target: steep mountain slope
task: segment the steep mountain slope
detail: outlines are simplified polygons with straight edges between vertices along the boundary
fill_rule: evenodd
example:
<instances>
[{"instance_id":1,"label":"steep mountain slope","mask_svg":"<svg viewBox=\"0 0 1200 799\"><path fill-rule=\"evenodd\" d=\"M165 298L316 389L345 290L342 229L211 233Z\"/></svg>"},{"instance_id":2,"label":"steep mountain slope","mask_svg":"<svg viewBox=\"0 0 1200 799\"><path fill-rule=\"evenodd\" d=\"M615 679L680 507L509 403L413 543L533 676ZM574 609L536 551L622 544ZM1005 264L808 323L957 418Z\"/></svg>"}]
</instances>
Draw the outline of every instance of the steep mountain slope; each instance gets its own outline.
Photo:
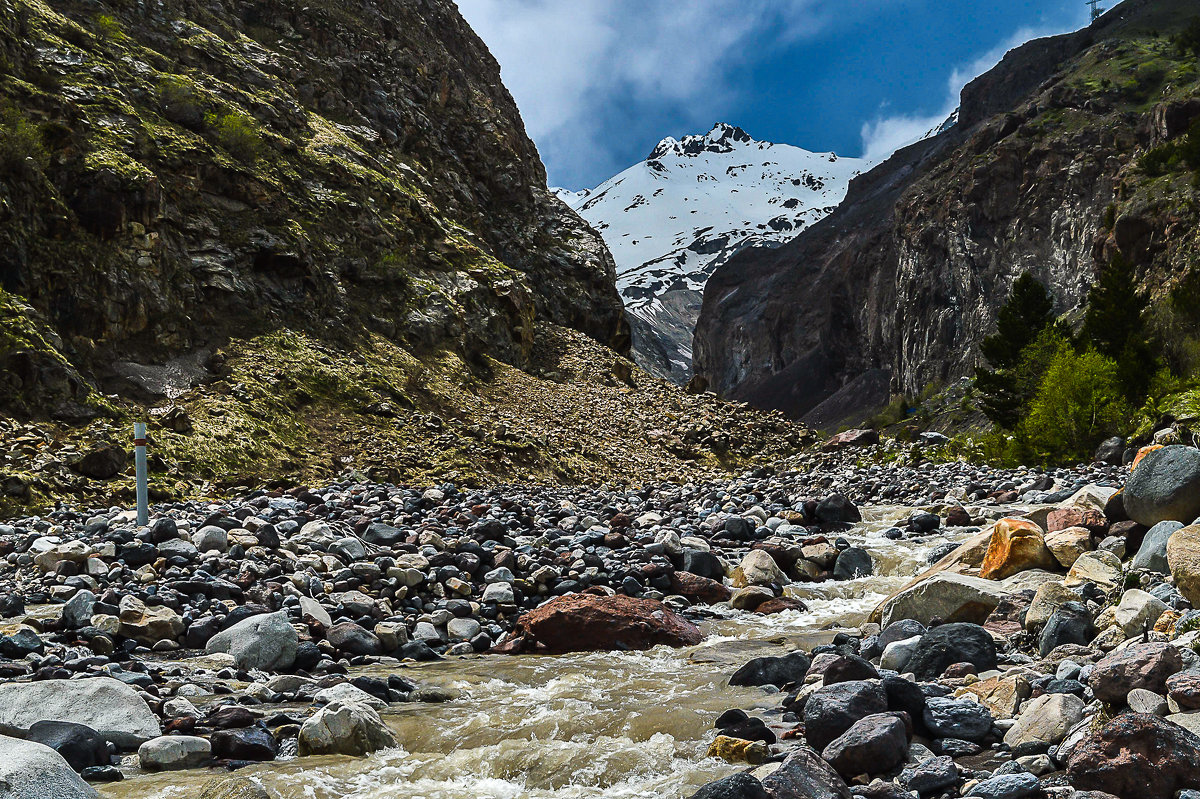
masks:
<instances>
[{"instance_id":1,"label":"steep mountain slope","mask_svg":"<svg viewBox=\"0 0 1200 799\"><path fill-rule=\"evenodd\" d=\"M305 330L346 347L373 331L417 349L485 353L518 365L529 355L534 318L571 326L620 349L628 339L611 260L597 236L546 190L544 168L499 77L498 65L448 0L367 0L350 10L330 3L296 4L285 0L197 3L181 0L153 3L0 1L0 288L32 309L5 302L10 315L40 319L52 333L48 349L3 352L0 370L16 388L0 399L11 410L76 418L96 412L95 387L129 395L181 355L198 363L230 337L249 337L283 327Z\"/></svg>"},{"instance_id":2,"label":"steep mountain slope","mask_svg":"<svg viewBox=\"0 0 1200 799\"><path fill-rule=\"evenodd\" d=\"M558 194L600 232L617 262L618 285L634 327L634 357L645 369L684 383L691 374L691 339L704 285L711 273L744 246L778 246L829 213L843 198L850 179L864 168L864 162L827 153L813 153L797 147L754 140L741 129L721 122L706 134L663 139L646 159L589 191L574 192L559 190Z\"/></svg>"},{"instance_id":3,"label":"steep mountain slope","mask_svg":"<svg viewBox=\"0 0 1200 799\"><path fill-rule=\"evenodd\" d=\"M973 372L979 341L992 330L995 313L1016 276L1029 269L1052 288L1060 313L1080 308L1097 268L1119 250L1137 263L1148 303L1182 281L1196 252L1196 194L1190 174L1150 175L1140 164L1144 153L1182 135L1200 110L1200 78L1194 54L1185 54L1169 39L1200 10L1183 0L1127 0L1085 31L1024 44L963 91L958 125L905 149L853 182L840 209L781 248L745 250L709 278L695 340L697 382L720 393L826 426L864 415L895 393L918 394L924 387Z\"/></svg>"},{"instance_id":4,"label":"steep mountain slope","mask_svg":"<svg viewBox=\"0 0 1200 799\"><path fill-rule=\"evenodd\" d=\"M207 494L222 487L324 481L349 472L394 481L634 481L742 467L758 452L773 460L805 444L805 431L781 418L683 392L645 374L624 358L630 339L611 256L595 231L546 189L545 172L490 54L448 0L364 0L349 7L330 2L165 0L155 3L0 0L0 509L65 501L110 503L132 499L131 424L150 421L150 486L153 499Z\"/></svg>"}]
</instances>

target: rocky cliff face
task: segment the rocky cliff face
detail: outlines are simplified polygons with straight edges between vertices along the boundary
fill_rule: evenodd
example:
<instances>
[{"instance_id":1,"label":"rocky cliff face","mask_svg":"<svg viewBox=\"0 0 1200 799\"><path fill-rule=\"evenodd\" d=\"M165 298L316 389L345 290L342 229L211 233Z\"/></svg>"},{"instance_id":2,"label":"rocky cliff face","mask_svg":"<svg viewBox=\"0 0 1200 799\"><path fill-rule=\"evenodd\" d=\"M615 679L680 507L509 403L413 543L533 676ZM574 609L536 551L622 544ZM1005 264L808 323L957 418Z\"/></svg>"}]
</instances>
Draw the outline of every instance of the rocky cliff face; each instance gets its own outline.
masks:
<instances>
[{"instance_id":1,"label":"rocky cliff face","mask_svg":"<svg viewBox=\"0 0 1200 799\"><path fill-rule=\"evenodd\" d=\"M938 136L911 146L851 183L847 199L833 214L778 250L746 250L709 279L694 344L698 382L726 395L826 426L867 414L894 393L917 394L928 385L972 373L978 358L976 346L993 329L995 315L1015 277L1028 269L1049 285L1063 314L1080 308L1097 267L1119 249L1138 262L1149 301L1180 277L1195 250L1194 235L1180 221L1194 217L1191 180L1182 176L1149 177L1138 165L1145 151L1185 132L1200 93L1195 57L1180 53L1166 35L1189 20L1188 4L1169 0L1129 0L1085 31L1024 44L963 91L959 124Z\"/></svg>"},{"instance_id":2,"label":"rocky cliff face","mask_svg":"<svg viewBox=\"0 0 1200 799\"><path fill-rule=\"evenodd\" d=\"M545 172L491 56L448 0L369 0L356 4L166 0L44 3L0 0L0 408L23 415L81 419L104 409L104 392L149 400L189 388L220 371L211 356L227 341L287 328L349 350L376 334L417 354L450 350L471 360L486 355L520 366L529 356L537 320L571 327L620 350L628 348L628 328L616 290L613 262L598 235L545 188Z\"/></svg>"}]
</instances>

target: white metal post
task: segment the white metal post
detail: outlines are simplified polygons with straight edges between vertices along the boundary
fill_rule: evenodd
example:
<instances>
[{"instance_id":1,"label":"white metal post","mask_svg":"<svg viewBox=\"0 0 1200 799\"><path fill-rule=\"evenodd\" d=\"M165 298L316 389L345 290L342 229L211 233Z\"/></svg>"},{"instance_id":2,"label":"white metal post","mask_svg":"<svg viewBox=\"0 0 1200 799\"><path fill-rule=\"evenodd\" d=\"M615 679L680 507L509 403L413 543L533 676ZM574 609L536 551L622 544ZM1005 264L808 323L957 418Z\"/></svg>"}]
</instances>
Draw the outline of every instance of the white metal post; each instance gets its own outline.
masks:
<instances>
[{"instance_id":1,"label":"white metal post","mask_svg":"<svg viewBox=\"0 0 1200 799\"><path fill-rule=\"evenodd\" d=\"M146 437L146 423L135 423L134 428L135 442L136 488L137 510L137 522L140 527L148 524L148 491Z\"/></svg>"}]
</instances>

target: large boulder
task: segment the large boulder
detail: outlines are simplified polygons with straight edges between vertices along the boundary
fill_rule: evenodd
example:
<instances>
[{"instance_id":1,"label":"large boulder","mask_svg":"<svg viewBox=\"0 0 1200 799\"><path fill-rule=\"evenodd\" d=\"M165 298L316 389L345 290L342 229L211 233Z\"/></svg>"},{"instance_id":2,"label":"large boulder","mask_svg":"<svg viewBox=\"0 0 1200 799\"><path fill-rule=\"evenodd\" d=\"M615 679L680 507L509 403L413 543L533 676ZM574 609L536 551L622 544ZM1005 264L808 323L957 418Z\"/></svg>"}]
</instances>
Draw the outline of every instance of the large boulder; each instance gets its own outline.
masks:
<instances>
[{"instance_id":1,"label":"large boulder","mask_svg":"<svg viewBox=\"0 0 1200 799\"><path fill-rule=\"evenodd\" d=\"M994 721L989 709L982 704L965 699L959 700L948 697L929 697L923 715L925 726L933 736L940 738L949 738L958 740L981 741L991 732Z\"/></svg>"},{"instance_id":2,"label":"large boulder","mask_svg":"<svg viewBox=\"0 0 1200 799\"><path fill-rule=\"evenodd\" d=\"M844 494L834 494L818 502L815 511L815 516L818 522L825 524L851 524L861 522L862 518L859 510Z\"/></svg>"},{"instance_id":3,"label":"large boulder","mask_svg":"<svg viewBox=\"0 0 1200 799\"><path fill-rule=\"evenodd\" d=\"M109 764L109 752L107 743L104 737L86 725L60 721L40 721L32 725L27 735L27 740L47 746L59 753L75 771L79 772L88 767Z\"/></svg>"},{"instance_id":4,"label":"large boulder","mask_svg":"<svg viewBox=\"0 0 1200 799\"><path fill-rule=\"evenodd\" d=\"M1110 622L1120 627L1126 638L1132 638L1152 629L1160 617L1167 609L1167 605L1160 599L1140 589L1131 589L1124 592L1118 605L1110 610L1106 610L1097 620L1097 626L1102 629L1108 627Z\"/></svg>"},{"instance_id":5,"label":"large boulder","mask_svg":"<svg viewBox=\"0 0 1200 799\"><path fill-rule=\"evenodd\" d=\"M1032 694L1032 686L1024 676L1018 675L992 677L973 683L965 687L965 691L973 694L998 718L1012 718L1023 704Z\"/></svg>"},{"instance_id":6,"label":"large boulder","mask_svg":"<svg viewBox=\"0 0 1200 799\"><path fill-rule=\"evenodd\" d=\"M299 733L299 755L338 754L356 756L365 755L377 750L397 746L395 737L383 722L375 710L362 704L333 702L320 710L303 723Z\"/></svg>"},{"instance_id":7,"label":"large boulder","mask_svg":"<svg viewBox=\"0 0 1200 799\"><path fill-rule=\"evenodd\" d=\"M1088 681L1096 697L1101 700L1118 706L1124 704L1129 691L1135 688L1141 688L1163 695L1167 694L1166 683L1168 678L1182 670L1183 660L1180 652L1173 644L1162 642L1149 642L1134 644L1105 656L1094 667Z\"/></svg>"},{"instance_id":8,"label":"large boulder","mask_svg":"<svg viewBox=\"0 0 1200 799\"><path fill-rule=\"evenodd\" d=\"M1080 526L1074 526L1047 533L1044 539L1046 545L1056 560L1063 568L1070 569L1081 555L1093 549L1091 532L1087 528Z\"/></svg>"},{"instance_id":9,"label":"large boulder","mask_svg":"<svg viewBox=\"0 0 1200 799\"><path fill-rule=\"evenodd\" d=\"M885 773L905 761L909 748L909 740L904 721L897 714L886 713L867 716L854 723L848 730L828 744L822 752L822 757L833 766L842 777L849 779L862 774Z\"/></svg>"},{"instance_id":10,"label":"large boulder","mask_svg":"<svg viewBox=\"0 0 1200 799\"><path fill-rule=\"evenodd\" d=\"M848 730L857 721L870 715L887 712L888 708L887 693L882 685L873 681L846 681L822 687L811 694L804 706L805 737L808 744L820 752L834 740Z\"/></svg>"},{"instance_id":11,"label":"large boulder","mask_svg":"<svg viewBox=\"0 0 1200 799\"><path fill-rule=\"evenodd\" d=\"M900 592L883 602L879 610L882 626L887 627L900 619L911 619L927 625L935 618L950 622L966 622L983 623L1005 595L1005 589L995 581L943 571Z\"/></svg>"},{"instance_id":12,"label":"large boulder","mask_svg":"<svg viewBox=\"0 0 1200 799\"><path fill-rule=\"evenodd\" d=\"M1200 525L1190 525L1179 530L1170 536L1166 550L1166 558L1177 589L1193 606L1200 607Z\"/></svg>"},{"instance_id":13,"label":"large boulder","mask_svg":"<svg viewBox=\"0 0 1200 799\"><path fill-rule=\"evenodd\" d=\"M1043 695L1025 704L1015 725L1005 733L1004 742L1014 750L1020 750L1021 754L1045 752L1051 746L1061 743L1069 731L1083 719L1085 705L1081 698L1071 694L1057 693Z\"/></svg>"},{"instance_id":14,"label":"large boulder","mask_svg":"<svg viewBox=\"0 0 1200 799\"><path fill-rule=\"evenodd\" d=\"M851 799L851 792L837 772L813 750L804 745L791 750L787 757L774 772L762 779L762 785L773 799Z\"/></svg>"},{"instance_id":15,"label":"large boulder","mask_svg":"<svg viewBox=\"0 0 1200 799\"><path fill-rule=\"evenodd\" d=\"M786 575L776 562L767 551L759 549L749 551L731 575L731 582L736 589L754 585L762 586L775 585L785 585L790 582Z\"/></svg>"},{"instance_id":16,"label":"large boulder","mask_svg":"<svg viewBox=\"0 0 1200 799\"><path fill-rule=\"evenodd\" d=\"M328 629L326 636L327 641L338 651L356 655L377 655L382 653L383 649L380 639L371 632L352 621L343 621L335 624Z\"/></svg>"},{"instance_id":17,"label":"large boulder","mask_svg":"<svg viewBox=\"0 0 1200 799\"><path fill-rule=\"evenodd\" d=\"M1200 450L1183 445L1170 445L1146 454L1137 464L1126 483L1123 494L1125 510L1131 519L1149 527L1167 519L1188 523L1200 516Z\"/></svg>"},{"instance_id":18,"label":"large boulder","mask_svg":"<svg viewBox=\"0 0 1200 799\"><path fill-rule=\"evenodd\" d=\"M1047 534L1071 528L1082 528L1099 536L1103 535L1108 529L1108 522L1101 508L1072 506L1068 506L1049 511L1046 518L1046 528Z\"/></svg>"},{"instance_id":19,"label":"large boulder","mask_svg":"<svg viewBox=\"0 0 1200 799\"><path fill-rule=\"evenodd\" d=\"M1200 789L1200 738L1182 727L1150 714L1127 713L1118 716L1084 738L1071 752L1067 770L1070 784L1078 789L1104 791L1124 799L1173 799L1177 791L1185 789Z\"/></svg>"},{"instance_id":20,"label":"large boulder","mask_svg":"<svg viewBox=\"0 0 1200 799\"><path fill-rule=\"evenodd\" d=\"M164 606L149 607L132 595L128 595L121 599L119 609L119 634L150 645L162 640L175 640L185 632L185 624L180 616L173 610Z\"/></svg>"},{"instance_id":21,"label":"large boulder","mask_svg":"<svg viewBox=\"0 0 1200 799\"><path fill-rule=\"evenodd\" d=\"M1024 626L1027 631L1033 632L1046 623L1057 609L1067 602L1082 602L1082 595L1060 583L1046 583L1036 589L1034 596L1025 614Z\"/></svg>"},{"instance_id":22,"label":"large boulder","mask_svg":"<svg viewBox=\"0 0 1200 799\"><path fill-rule=\"evenodd\" d=\"M536 651L554 654L579 651L643 650L657 645L686 646L698 644L705 637L699 629L658 601L624 596L600 596L589 594L569 594L550 601L520 617L513 635L522 639L521 651L529 652Z\"/></svg>"},{"instance_id":23,"label":"large boulder","mask_svg":"<svg viewBox=\"0 0 1200 799\"><path fill-rule=\"evenodd\" d=\"M1052 569L1058 567L1058 562L1046 545L1043 530L1035 523L1027 519L1003 518L995 523L986 555L980 569L980 578L992 580L1001 580L1014 574L1031 569Z\"/></svg>"},{"instance_id":24,"label":"large boulder","mask_svg":"<svg viewBox=\"0 0 1200 799\"><path fill-rule=\"evenodd\" d=\"M178 735L169 735L155 738L145 742L138 748L138 758L141 768L148 771L165 771L195 768L212 758L211 743L206 739L198 736Z\"/></svg>"},{"instance_id":25,"label":"large boulder","mask_svg":"<svg viewBox=\"0 0 1200 799\"><path fill-rule=\"evenodd\" d=\"M285 611L248 617L215 635L206 644L207 653L226 653L232 655L240 669L260 669L270 671L290 668L295 661L299 640L296 631L289 622Z\"/></svg>"},{"instance_id":26,"label":"large boulder","mask_svg":"<svg viewBox=\"0 0 1200 799\"><path fill-rule=\"evenodd\" d=\"M78 776L65 759L52 749L42 744L0 735L0 796L4 799L99 799L99 794Z\"/></svg>"},{"instance_id":27,"label":"large boulder","mask_svg":"<svg viewBox=\"0 0 1200 799\"><path fill-rule=\"evenodd\" d=\"M145 701L132 687L109 676L76 680L53 679L24 683L0 683L0 733L24 735L39 721L64 721L85 725L120 747L131 748L162 734L158 719Z\"/></svg>"},{"instance_id":28,"label":"large boulder","mask_svg":"<svg viewBox=\"0 0 1200 799\"><path fill-rule=\"evenodd\" d=\"M676 571L671 573L671 592L685 597L694 602L700 602L711 604L731 600L732 594L729 588L719 581L684 571Z\"/></svg>"},{"instance_id":29,"label":"large boulder","mask_svg":"<svg viewBox=\"0 0 1200 799\"><path fill-rule=\"evenodd\" d=\"M758 779L749 774L739 773L704 785L688 799L771 799Z\"/></svg>"},{"instance_id":30,"label":"large boulder","mask_svg":"<svg viewBox=\"0 0 1200 799\"><path fill-rule=\"evenodd\" d=\"M751 686L772 685L780 687L792 682L802 682L811 664L810 658L802 652L794 652L787 655L777 657L771 656L754 658L738 669L730 678L729 686Z\"/></svg>"},{"instance_id":31,"label":"large boulder","mask_svg":"<svg viewBox=\"0 0 1200 799\"><path fill-rule=\"evenodd\" d=\"M926 633L921 639L906 665L906 669L916 675L919 680L933 680L940 676L953 663L970 662L981 672L996 668L996 648L992 635L978 625L969 623L954 623L939 626Z\"/></svg>"},{"instance_id":32,"label":"large boulder","mask_svg":"<svg viewBox=\"0 0 1200 799\"><path fill-rule=\"evenodd\" d=\"M94 607L98 597L91 591L85 589L79 591L64 604L62 610L61 622L66 629L76 629L89 625L94 614Z\"/></svg>"},{"instance_id":33,"label":"large boulder","mask_svg":"<svg viewBox=\"0 0 1200 799\"><path fill-rule=\"evenodd\" d=\"M1091 613L1087 607L1079 602L1069 601L1056 608L1047 621L1039 636L1039 654L1046 656L1056 648L1064 644L1088 645L1094 638L1096 633Z\"/></svg>"},{"instance_id":34,"label":"large boulder","mask_svg":"<svg viewBox=\"0 0 1200 799\"><path fill-rule=\"evenodd\" d=\"M1094 583L1103 590L1110 591L1120 585L1122 578L1122 569L1120 559L1111 552L1101 550L1083 553L1079 556L1062 582L1064 586L1071 587L1081 586L1089 582Z\"/></svg>"},{"instance_id":35,"label":"large boulder","mask_svg":"<svg viewBox=\"0 0 1200 799\"><path fill-rule=\"evenodd\" d=\"M1183 523L1173 520L1165 520L1156 524L1145 533L1139 548L1132 561L1131 568L1153 571L1163 574L1168 574L1170 570L1167 554L1167 549L1170 538L1178 531L1184 527Z\"/></svg>"}]
</instances>

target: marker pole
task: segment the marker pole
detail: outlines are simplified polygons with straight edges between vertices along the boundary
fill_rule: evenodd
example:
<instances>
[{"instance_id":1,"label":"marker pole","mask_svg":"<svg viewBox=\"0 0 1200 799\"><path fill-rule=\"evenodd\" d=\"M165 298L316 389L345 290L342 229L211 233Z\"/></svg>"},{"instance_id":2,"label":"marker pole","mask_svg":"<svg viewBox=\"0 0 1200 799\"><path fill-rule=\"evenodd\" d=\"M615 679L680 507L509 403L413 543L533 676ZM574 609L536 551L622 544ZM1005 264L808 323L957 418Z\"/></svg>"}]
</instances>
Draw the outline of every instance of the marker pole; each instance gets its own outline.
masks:
<instances>
[{"instance_id":1,"label":"marker pole","mask_svg":"<svg viewBox=\"0 0 1200 799\"><path fill-rule=\"evenodd\" d=\"M140 527L148 524L148 490L146 438L146 423L134 423L136 477L137 522Z\"/></svg>"}]
</instances>

